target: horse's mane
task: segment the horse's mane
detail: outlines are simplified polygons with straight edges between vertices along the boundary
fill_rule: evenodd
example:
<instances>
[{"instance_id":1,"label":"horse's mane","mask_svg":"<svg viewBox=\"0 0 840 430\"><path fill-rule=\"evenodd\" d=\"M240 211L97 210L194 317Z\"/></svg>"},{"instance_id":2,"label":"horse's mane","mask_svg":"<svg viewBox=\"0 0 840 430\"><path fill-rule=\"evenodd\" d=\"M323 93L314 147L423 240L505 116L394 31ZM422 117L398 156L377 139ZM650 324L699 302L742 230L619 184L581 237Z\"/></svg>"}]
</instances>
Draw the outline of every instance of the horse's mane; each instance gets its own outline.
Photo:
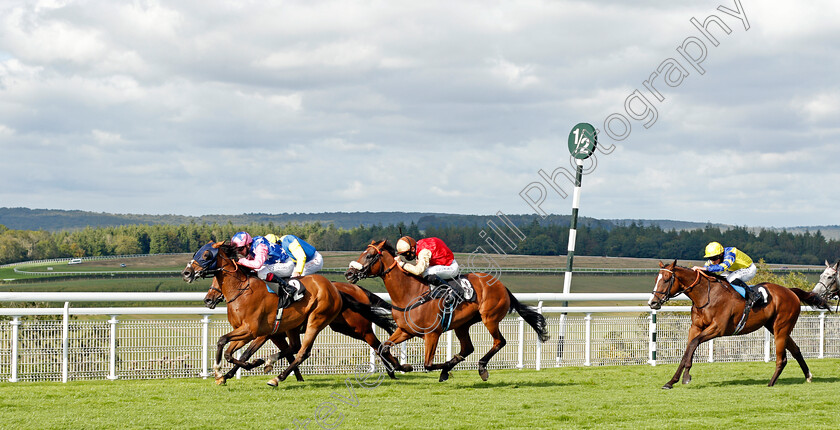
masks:
<instances>
[{"instance_id":1,"label":"horse's mane","mask_svg":"<svg viewBox=\"0 0 840 430\"><path fill-rule=\"evenodd\" d=\"M219 245L218 249L222 252L223 252L225 256L231 259L235 259L236 255L236 249L233 245L226 241L225 242L220 245Z\"/></svg>"},{"instance_id":2,"label":"horse's mane","mask_svg":"<svg viewBox=\"0 0 840 430\"><path fill-rule=\"evenodd\" d=\"M381 249L384 251L388 251L390 253L394 256L397 254L395 249L390 243L387 239L383 239L383 244Z\"/></svg>"}]
</instances>

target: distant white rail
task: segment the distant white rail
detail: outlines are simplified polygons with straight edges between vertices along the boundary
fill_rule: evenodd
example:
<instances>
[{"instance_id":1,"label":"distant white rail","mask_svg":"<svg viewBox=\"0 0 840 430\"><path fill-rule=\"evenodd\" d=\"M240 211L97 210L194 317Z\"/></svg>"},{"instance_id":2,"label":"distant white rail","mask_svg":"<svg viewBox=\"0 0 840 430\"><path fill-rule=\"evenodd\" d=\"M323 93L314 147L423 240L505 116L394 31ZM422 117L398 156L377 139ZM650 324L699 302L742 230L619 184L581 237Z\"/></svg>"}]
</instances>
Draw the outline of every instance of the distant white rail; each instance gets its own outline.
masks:
<instances>
[{"instance_id":1,"label":"distant white rail","mask_svg":"<svg viewBox=\"0 0 840 430\"><path fill-rule=\"evenodd\" d=\"M201 302L205 293L153 293L117 292L111 293L1 292L0 306L17 302L62 303L62 307L38 308L0 307L0 339L0 377L12 381L163 378L180 377L208 377L215 352L215 340L231 328L221 316L227 314L224 307L212 310L202 307L72 307L71 303L182 302ZM681 357L690 320L687 306L670 306L654 312L646 304L649 293L579 293L563 294L525 293L515 295L522 302L537 305L539 311L546 314L552 340L544 344L538 342L536 335L520 317L506 318L500 326L509 343L490 363L491 368L540 368L545 367L676 363ZM377 362L368 345L326 329L319 337L313 353L301 369L305 373L351 373L361 365ZM820 312L801 316L793 335L807 358L840 357L840 317ZM748 335L719 339L703 344L697 353L697 360L720 361L771 361L775 347L769 332L759 331ZM456 369L476 369L478 357L491 346L491 339L482 325L477 323L471 330L476 352ZM423 362L423 341L414 339L402 345L400 359L416 365ZM448 360L457 349L457 341L450 331L443 337L435 361ZM588 306L546 307L545 302L631 302L626 306ZM556 343L561 319L550 314L568 312L564 343ZM388 335L377 327L377 336L384 340ZM127 317L153 314L156 318ZM814 311L807 306L802 311Z\"/></svg>"}]
</instances>

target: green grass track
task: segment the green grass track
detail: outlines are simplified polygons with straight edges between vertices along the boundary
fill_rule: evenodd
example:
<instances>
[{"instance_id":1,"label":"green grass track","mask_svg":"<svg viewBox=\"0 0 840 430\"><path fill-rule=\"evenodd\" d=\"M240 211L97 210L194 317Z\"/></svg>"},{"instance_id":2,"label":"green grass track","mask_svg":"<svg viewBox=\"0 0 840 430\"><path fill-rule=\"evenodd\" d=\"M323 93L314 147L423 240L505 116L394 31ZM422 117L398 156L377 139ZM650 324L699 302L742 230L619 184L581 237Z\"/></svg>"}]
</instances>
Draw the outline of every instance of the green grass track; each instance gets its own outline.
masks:
<instances>
[{"instance_id":1,"label":"green grass track","mask_svg":"<svg viewBox=\"0 0 840 430\"><path fill-rule=\"evenodd\" d=\"M401 375L398 381L383 379L379 385L374 382L379 374L368 375L369 388L362 388L353 375L315 375L300 383L291 378L275 390L264 384L268 377L252 377L229 381L226 386L215 386L212 380L192 379L142 381L75 381L68 383L0 383L0 422L4 428L82 429L147 428L240 428L443 429L661 428L676 429L721 428L837 428L837 394L840 390L840 359L810 360L815 382L806 384L797 363L791 361L775 387L766 387L775 363L695 363L692 383L664 391L660 388L675 371L676 365L490 371L490 380L482 383L475 371L455 371L454 378L444 383L437 382L438 373L416 373Z\"/></svg>"}]
</instances>

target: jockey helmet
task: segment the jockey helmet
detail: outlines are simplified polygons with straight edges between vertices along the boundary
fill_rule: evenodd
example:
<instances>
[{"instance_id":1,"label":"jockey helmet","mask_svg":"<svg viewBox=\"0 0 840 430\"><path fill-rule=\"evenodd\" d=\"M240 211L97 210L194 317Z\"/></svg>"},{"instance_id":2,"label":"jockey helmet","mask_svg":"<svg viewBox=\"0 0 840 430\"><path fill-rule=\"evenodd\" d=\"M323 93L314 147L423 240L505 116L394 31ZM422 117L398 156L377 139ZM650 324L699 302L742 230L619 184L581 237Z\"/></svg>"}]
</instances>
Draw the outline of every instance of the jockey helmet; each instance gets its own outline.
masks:
<instances>
[{"instance_id":1,"label":"jockey helmet","mask_svg":"<svg viewBox=\"0 0 840 430\"><path fill-rule=\"evenodd\" d=\"M235 234L231 239L231 244L237 248L250 246L252 241L252 237L246 232L242 231Z\"/></svg>"},{"instance_id":2,"label":"jockey helmet","mask_svg":"<svg viewBox=\"0 0 840 430\"><path fill-rule=\"evenodd\" d=\"M409 236L404 236L397 241L396 248L397 254L413 254L416 249L416 240Z\"/></svg>"},{"instance_id":3,"label":"jockey helmet","mask_svg":"<svg viewBox=\"0 0 840 430\"><path fill-rule=\"evenodd\" d=\"M704 258L709 258L721 255L724 253L724 247L720 243L716 242L712 242L706 245Z\"/></svg>"}]
</instances>

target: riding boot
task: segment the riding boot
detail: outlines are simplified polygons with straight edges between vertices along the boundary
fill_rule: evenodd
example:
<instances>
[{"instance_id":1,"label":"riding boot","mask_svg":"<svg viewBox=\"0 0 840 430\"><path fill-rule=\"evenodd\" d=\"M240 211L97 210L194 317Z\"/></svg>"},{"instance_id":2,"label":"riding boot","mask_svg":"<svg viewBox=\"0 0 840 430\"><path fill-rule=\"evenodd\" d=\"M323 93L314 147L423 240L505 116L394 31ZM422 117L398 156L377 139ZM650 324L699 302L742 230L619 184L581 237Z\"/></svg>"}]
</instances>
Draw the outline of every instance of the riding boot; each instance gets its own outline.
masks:
<instances>
[{"instance_id":1,"label":"riding boot","mask_svg":"<svg viewBox=\"0 0 840 430\"><path fill-rule=\"evenodd\" d=\"M745 295L746 307L750 308L761 298L758 292L745 283L742 279L735 279L730 283L743 287L745 290Z\"/></svg>"},{"instance_id":2,"label":"riding boot","mask_svg":"<svg viewBox=\"0 0 840 430\"><path fill-rule=\"evenodd\" d=\"M265 281L278 285L274 289L279 298L280 302L278 306L280 308L285 308L292 304L294 295L297 291L295 288L288 284L288 282L283 278L269 274Z\"/></svg>"}]
</instances>

